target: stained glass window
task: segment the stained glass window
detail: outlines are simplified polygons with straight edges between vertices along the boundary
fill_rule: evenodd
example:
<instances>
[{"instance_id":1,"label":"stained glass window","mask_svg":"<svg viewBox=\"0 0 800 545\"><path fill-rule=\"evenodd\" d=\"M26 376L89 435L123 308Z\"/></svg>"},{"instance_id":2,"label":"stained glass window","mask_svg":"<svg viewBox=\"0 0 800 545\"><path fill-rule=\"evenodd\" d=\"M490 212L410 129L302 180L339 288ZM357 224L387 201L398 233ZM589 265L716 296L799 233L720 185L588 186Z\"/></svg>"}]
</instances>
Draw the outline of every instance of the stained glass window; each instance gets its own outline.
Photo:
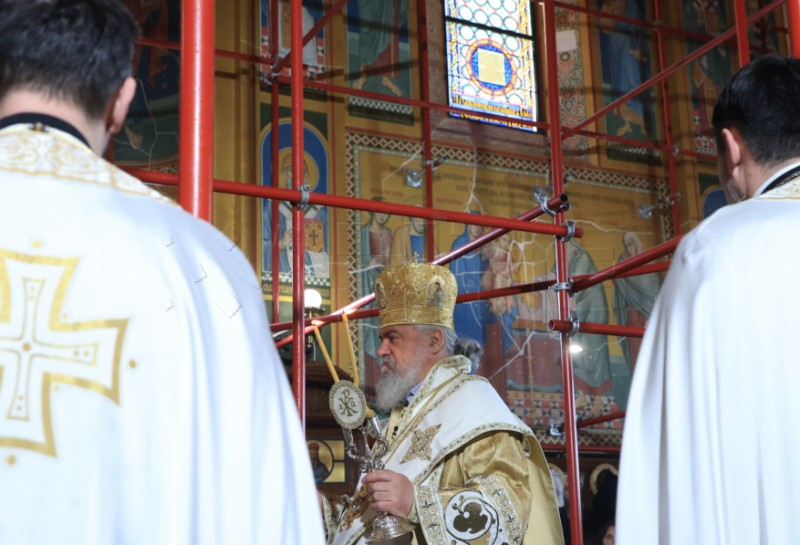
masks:
<instances>
[{"instance_id":1,"label":"stained glass window","mask_svg":"<svg viewBox=\"0 0 800 545\"><path fill-rule=\"evenodd\" d=\"M447 53L449 105L462 109L507 117L508 121L480 119L485 122L533 131L533 127L521 125L512 120L538 121L538 103L535 74L533 34L529 0L445 0L445 17ZM470 114L452 114L457 117L478 119Z\"/></svg>"}]
</instances>

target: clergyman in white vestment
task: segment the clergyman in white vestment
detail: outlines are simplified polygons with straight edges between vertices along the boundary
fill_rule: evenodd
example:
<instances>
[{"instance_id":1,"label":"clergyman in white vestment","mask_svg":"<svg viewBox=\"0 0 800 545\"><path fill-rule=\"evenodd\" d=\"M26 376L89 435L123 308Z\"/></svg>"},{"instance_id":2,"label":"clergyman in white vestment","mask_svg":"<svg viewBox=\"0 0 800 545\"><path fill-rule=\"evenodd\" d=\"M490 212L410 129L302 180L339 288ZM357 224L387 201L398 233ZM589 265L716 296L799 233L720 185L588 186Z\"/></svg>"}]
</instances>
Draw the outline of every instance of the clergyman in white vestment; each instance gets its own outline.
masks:
<instances>
[{"instance_id":1,"label":"clergyman in white vestment","mask_svg":"<svg viewBox=\"0 0 800 545\"><path fill-rule=\"evenodd\" d=\"M685 544L751 545L796 543L800 537L800 465L800 438L792 422L800 412L800 360L797 347L800 288L795 276L800 267L800 60L771 56L760 57L737 73L719 97L714 116L720 178L727 182L730 201L734 193L748 200L722 208L690 232L679 245L648 324L633 377L623 439L617 514L617 540L620 545Z\"/></svg>"},{"instance_id":2,"label":"clergyman in white vestment","mask_svg":"<svg viewBox=\"0 0 800 545\"><path fill-rule=\"evenodd\" d=\"M312 472L294 401L271 338L257 279L248 261L224 235L97 156L111 135L119 129L137 85L129 76L136 26L126 9L116 0L43 1L4 1L0 21L0 540L1 544L148 545L319 544L324 541L320 516L307 506L317 501Z\"/></svg>"}]
</instances>

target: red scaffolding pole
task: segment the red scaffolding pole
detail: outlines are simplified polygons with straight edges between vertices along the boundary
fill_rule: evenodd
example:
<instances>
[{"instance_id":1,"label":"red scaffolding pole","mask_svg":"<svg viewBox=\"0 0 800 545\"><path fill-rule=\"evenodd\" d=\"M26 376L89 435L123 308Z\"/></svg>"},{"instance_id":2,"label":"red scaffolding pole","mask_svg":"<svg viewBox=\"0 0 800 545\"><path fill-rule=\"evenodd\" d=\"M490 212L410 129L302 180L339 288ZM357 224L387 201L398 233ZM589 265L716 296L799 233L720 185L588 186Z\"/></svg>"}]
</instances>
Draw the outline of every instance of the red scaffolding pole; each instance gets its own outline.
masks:
<instances>
[{"instance_id":1,"label":"red scaffolding pole","mask_svg":"<svg viewBox=\"0 0 800 545\"><path fill-rule=\"evenodd\" d=\"M674 148L674 141L672 131L672 117L668 82L665 78L661 83L662 104L664 133L667 148ZM662 25L655 26L657 42L657 55L659 68L667 67L664 39L664 35L665 31ZM671 197L678 194L676 176L675 153L666 153L668 168L668 176L670 187L669 193ZM671 200L671 204L670 209L672 216L673 229L675 234L680 234L681 230L679 214L679 206L678 199L676 198ZM654 13L656 21L662 20L661 15L661 7L659 2L655 2Z\"/></svg>"},{"instance_id":2,"label":"red scaffolding pole","mask_svg":"<svg viewBox=\"0 0 800 545\"><path fill-rule=\"evenodd\" d=\"M300 190L304 201L309 189L305 184L304 167L304 101L302 47L303 36L302 29L302 0L291 0L290 12L291 16L291 98L292 122L291 126L292 156L292 181L294 190ZM305 274L305 219L304 208L295 204L292 208L293 276L292 292L293 332L294 339L303 339L305 332ZM305 429L305 389L306 355L304 342L294 342L292 350L292 384L302 423ZM273 118L273 126L278 125L278 120Z\"/></svg>"},{"instance_id":3,"label":"red scaffolding pole","mask_svg":"<svg viewBox=\"0 0 800 545\"><path fill-rule=\"evenodd\" d=\"M750 54L746 12L745 0L733 0L735 17L735 24L739 57L739 66L741 67L750 62Z\"/></svg>"},{"instance_id":4,"label":"red scaffolding pole","mask_svg":"<svg viewBox=\"0 0 800 545\"><path fill-rule=\"evenodd\" d=\"M786 0L788 11L788 20L790 38L791 54L793 57L800 58L800 0Z\"/></svg>"},{"instance_id":5,"label":"red scaffolding pole","mask_svg":"<svg viewBox=\"0 0 800 545\"><path fill-rule=\"evenodd\" d=\"M417 23L420 93L422 100L426 102L430 101L429 65L427 33L427 9L426 2L417 2ZM426 208L433 208L433 173L434 167L432 153L431 132L431 112L429 108L421 108L423 151L423 160ZM428 260L432 260L436 255L434 239L433 221L426 221L425 238L426 252Z\"/></svg>"},{"instance_id":6,"label":"red scaffolding pole","mask_svg":"<svg viewBox=\"0 0 800 545\"><path fill-rule=\"evenodd\" d=\"M573 544L579 545L583 543L580 481L579 474L578 439L576 421L574 390L574 381L569 337L562 333L561 338L561 355L565 424L564 440L567 459L567 484L570 501L570 513L569 520ZM554 0L545 0L544 5L545 46L547 77L548 118L551 127L550 136L550 155L553 191L553 195L560 195L564 189L563 176L564 170L562 150L562 140L559 136L560 130L560 84L558 76L558 54L556 50L556 20ZM566 237L557 237L555 241L556 285L561 286L568 284L568 268L566 241ZM559 319L567 319L570 315L569 291L560 288L557 292ZM564 225L564 212L560 211L555 214L555 225Z\"/></svg>"},{"instance_id":7,"label":"red scaffolding pole","mask_svg":"<svg viewBox=\"0 0 800 545\"><path fill-rule=\"evenodd\" d=\"M197 0L184 3L182 14L182 29L181 42L179 132L180 137L179 154L179 170L180 174L179 203L188 212L207 221L211 220L213 167L214 53L215 34L214 23L214 0Z\"/></svg>"},{"instance_id":8,"label":"red scaffolding pole","mask_svg":"<svg viewBox=\"0 0 800 545\"><path fill-rule=\"evenodd\" d=\"M279 306L279 292L280 286L279 275L280 251L279 244L276 240L279 226L279 200L272 199L269 205L271 209L270 219L271 221L270 230L272 234L271 261L273 266L270 272L272 280L271 285L271 321L276 321L280 315ZM271 83L271 118L272 122L271 139L271 185L274 189L279 187L280 167L279 161L280 107L280 83L273 77ZM279 47L278 32L279 2L272 2L270 8L269 34L270 38L270 51L273 61L278 58ZM271 76L275 76L275 72L271 70ZM266 220L262 212L262 221Z\"/></svg>"}]
</instances>

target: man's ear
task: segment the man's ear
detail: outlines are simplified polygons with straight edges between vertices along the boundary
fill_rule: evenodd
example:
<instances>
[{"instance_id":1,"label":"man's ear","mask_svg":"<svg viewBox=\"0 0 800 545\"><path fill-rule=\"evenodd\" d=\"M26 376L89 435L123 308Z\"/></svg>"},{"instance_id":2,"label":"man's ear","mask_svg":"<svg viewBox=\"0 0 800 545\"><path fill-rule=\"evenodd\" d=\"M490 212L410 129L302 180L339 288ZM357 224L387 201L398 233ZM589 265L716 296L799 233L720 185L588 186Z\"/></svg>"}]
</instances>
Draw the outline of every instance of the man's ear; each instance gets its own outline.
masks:
<instances>
[{"instance_id":1,"label":"man's ear","mask_svg":"<svg viewBox=\"0 0 800 545\"><path fill-rule=\"evenodd\" d=\"M738 130L725 128L720 132L725 143L725 150L726 148L725 158L727 170L732 175L734 171L742 162L743 140Z\"/></svg>"},{"instance_id":2,"label":"man's ear","mask_svg":"<svg viewBox=\"0 0 800 545\"><path fill-rule=\"evenodd\" d=\"M433 353L437 353L444 347L445 341L444 336L441 330L437 328L431 330L429 338L429 345Z\"/></svg>"},{"instance_id":3,"label":"man's ear","mask_svg":"<svg viewBox=\"0 0 800 545\"><path fill-rule=\"evenodd\" d=\"M122 128L131 103L135 95L137 85L135 79L128 77L123 83L116 95L109 110L106 122L106 129L109 134L113 135L118 133Z\"/></svg>"}]
</instances>

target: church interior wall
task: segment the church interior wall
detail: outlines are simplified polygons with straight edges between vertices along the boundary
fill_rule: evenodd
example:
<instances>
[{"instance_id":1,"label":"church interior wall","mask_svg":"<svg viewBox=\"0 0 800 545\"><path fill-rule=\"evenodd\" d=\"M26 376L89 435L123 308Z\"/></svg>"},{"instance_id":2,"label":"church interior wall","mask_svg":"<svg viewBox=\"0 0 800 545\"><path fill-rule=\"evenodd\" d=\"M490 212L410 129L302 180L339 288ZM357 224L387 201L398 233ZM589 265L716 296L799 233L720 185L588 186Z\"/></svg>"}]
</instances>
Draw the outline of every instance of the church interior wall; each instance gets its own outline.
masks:
<instances>
[{"instance_id":1,"label":"church interior wall","mask_svg":"<svg viewBox=\"0 0 800 545\"><path fill-rule=\"evenodd\" d=\"M709 110L722 79L739 65L733 44L667 77L670 124L665 124L663 88L658 84L647 94L642 107L620 108L585 128L590 131L663 145L669 130L675 147L695 154L677 154L575 133L563 142L567 192L572 207L567 216L585 233L569 247L576 274L596 271L686 232L723 204L707 125ZM355 50L364 27L351 15L360 3L351 0L311 44L307 78L386 95L387 101L308 89L305 94L306 180L314 191L401 204L426 204L425 185L414 187L414 172L423 169L425 139L421 109L391 102L392 96L421 100L417 2L391 0L409 10L396 37L398 65L364 77ZM443 111L430 112L432 156L443 160L434 168L431 202L435 208L511 218L536 206L535 191L551 191L547 137L543 131L533 133L456 118ZM552 291L492 299L483 310L483 340L487 348L483 369L516 413L537 429L544 445L561 442L546 430L563 425L564 414L557 335L547 329L547 321L558 316ZM608 104L621 80L609 69L635 65L640 83L659 71L655 33L599 23L596 16L558 7L556 45L535 40L541 121L547 123L545 46L557 47L562 126L575 126ZM257 184L272 183L271 165L288 157L290 122L299 120L284 86L279 96L279 156L274 158L268 145L275 126L267 67L246 60L218 57L215 68L214 176L218 179ZM318 207L306 215L307 263L316 268L305 272L306 286L321 291L324 311L336 310L371 291L368 270L373 257L368 248L370 223L382 221L383 232L395 237L414 230L413 219L397 215L376 219L374 212ZM177 173L177 54L166 48L146 47L136 60L142 98L116 142L115 160L123 166ZM212 221L248 256L261 277L265 303L271 312L272 282L279 280L280 315L272 321L291 320L291 272L266 253L286 233L271 233L272 206L256 198L216 193ZM575 356L579 417L599 416L624 409L632 366L631 342L610 335L591 345L593 352ZM553 237L519 232L506 235L473 257L483 290L525 284L554 276ZM267 55L263 12L270 0L217 2L217 48L252 55ZM426 0L430 101L446 105L447 85L442 2ZM662 13L666 24L712 35L733 24L729 1L713 19L711 2L685 2ZM592 319L621 324L626 286L606 281L588 297L574 296L572 305ZM150 37L172 41L179 39L178 1L145 3L128 1ZM375 320L351 324L355 350L368 391L376 377L374 348ZM579 0L575 5L596 10L626 10L645 21L654 21L653 2L641 0ZM433 221L436 254L447 252L470 231L465 225ZM617 419L581 435L581 445L618 446L623 425ZM339 324L323 329L323 338L336 362L348 361L345 327ZM664 52L669 66L698 47L685 37L665 34ZM759 47L785 51L786 42L773 31L753 35ZM542 9L534 2L535 33L542 35ZM310 20L318 20L322 12L319 3L307 2ZM657 290L661 275L655 273L641 289ZM639 52L621 43L623 38L638 40ZM676 186L670 187L669 160L674 161ZM783 13L779 11L766 30L781 25ZM279 184L288 184L286 169L279 168ZM672 201L678 206L679 224L673 224ZM284 222L291 207L278 208ZM174 198L175 189L159 187Z\"/></svg>"}]
</instances>

